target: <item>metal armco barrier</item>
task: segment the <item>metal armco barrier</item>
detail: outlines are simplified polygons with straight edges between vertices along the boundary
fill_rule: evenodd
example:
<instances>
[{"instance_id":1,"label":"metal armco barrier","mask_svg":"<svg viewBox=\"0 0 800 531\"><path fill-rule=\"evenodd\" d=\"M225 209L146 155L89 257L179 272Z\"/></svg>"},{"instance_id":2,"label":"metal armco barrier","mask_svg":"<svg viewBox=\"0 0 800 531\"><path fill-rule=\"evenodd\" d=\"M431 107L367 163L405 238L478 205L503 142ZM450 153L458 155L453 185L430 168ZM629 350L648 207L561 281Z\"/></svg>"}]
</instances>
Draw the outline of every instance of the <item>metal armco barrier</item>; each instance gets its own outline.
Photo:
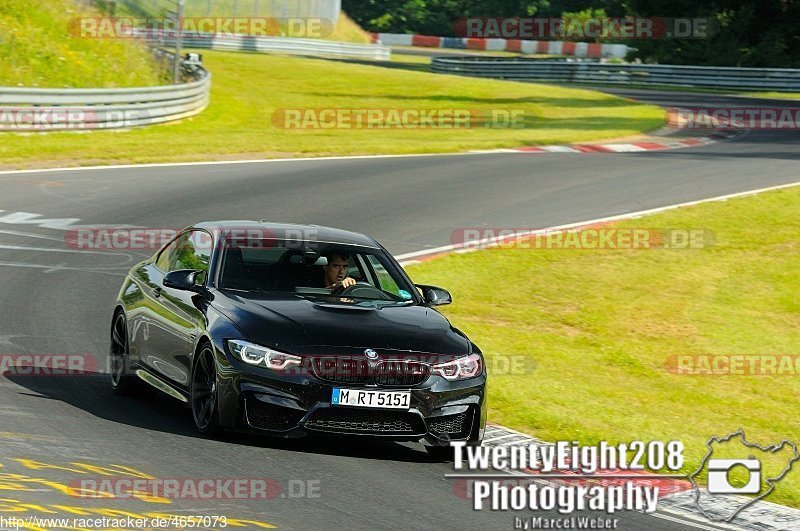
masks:
<instances>
[{"instance_id":1,"label":"metal armco barrier","mask_svg":"<svg viewBox=\"0 0 800 531\"><path fill-rule=\"evenodd\" d=\"M75 89L0 87L0 131L35 132L125 128L156 124L187 118L202 112L208 106L211 81L211 74L198 65L192 65L191 74L195 79L187 83L150 87L98 89Z\"/></svg>"},{"instance_id":2,"label":"metal armco barrier","mask_svg":"<svg viewBox=\"0 0 800 531\"><path fill-rule=\"evenodd\" d=\"M577 83L663 85L729 89L791 91L800 91L800 69L780 69L634 64L618 64L583 61L555 61L528 59L458 58L435 57L432 61L432 72L514 80L533 80Z\"/></svg>"},{"instance_id":3,"label":"metal armco barrier","mask_svg":"<svg viewBox=\"0 0 800 531\"><path fill-rule=\"evenodd\" d=\"M313 39L255 36L231 34L208 34L185 32L182 35L182 45L186 48L192 48L235 51L248 51L266 53L276 53L298 55L388 60L392 57L390 48L380 45L347 43ZM148 40L153 43L169 46L174 45L174 36L153 34L148 36Z\"/></svg>"}]
</instances>

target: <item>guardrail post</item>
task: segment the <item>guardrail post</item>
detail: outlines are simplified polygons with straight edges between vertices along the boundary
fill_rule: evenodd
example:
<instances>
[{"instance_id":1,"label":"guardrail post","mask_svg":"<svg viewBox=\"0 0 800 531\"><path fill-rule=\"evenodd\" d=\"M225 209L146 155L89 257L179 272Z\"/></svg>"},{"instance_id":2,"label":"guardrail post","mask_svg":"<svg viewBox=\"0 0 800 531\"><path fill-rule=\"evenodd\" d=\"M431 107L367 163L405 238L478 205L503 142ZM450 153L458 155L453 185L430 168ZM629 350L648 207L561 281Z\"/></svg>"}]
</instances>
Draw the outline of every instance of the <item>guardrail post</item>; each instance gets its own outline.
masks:
<instances>
[{"instance_id":1,"label":"guardrail post","mask_svg":"<svg viewBox=\"0 0 800 531\"><path fill-rule=\"evenodd\" d=\"M182 42L184 10L185 0L178 0L176 15L177 13L177 33L175 41L175 52L173 64L173 84L178 84L180 81L180 61Z\"/></svg>"}]
</instances>

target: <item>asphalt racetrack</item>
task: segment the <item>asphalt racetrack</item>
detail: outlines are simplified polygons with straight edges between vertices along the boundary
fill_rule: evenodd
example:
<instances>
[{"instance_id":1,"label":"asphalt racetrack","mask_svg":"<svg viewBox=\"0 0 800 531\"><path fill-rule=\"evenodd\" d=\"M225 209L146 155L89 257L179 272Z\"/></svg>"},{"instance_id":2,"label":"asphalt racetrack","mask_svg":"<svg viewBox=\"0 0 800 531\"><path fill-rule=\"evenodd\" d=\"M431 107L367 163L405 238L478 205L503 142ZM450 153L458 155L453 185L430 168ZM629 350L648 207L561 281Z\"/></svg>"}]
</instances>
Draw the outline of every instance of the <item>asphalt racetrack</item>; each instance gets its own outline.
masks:
<instances>
[{"instance_id":1,"label":"asphalt racetrack","mask_svg":"<svg viewBox=\"0 0 800 531\"><path fill-rule=\"evenodd\" d=\"M88 353L98 357L101 372L105 367L112 305L125 272L149 252L87 252L65 246L63 223L33 220L75 218L71 223L105 226L112 224L178 228L203 220L267 218L272 221L324 224L371 234L396 255L449 244L451 231L460 227L548 227L800 181L800 136L791 131L752 131L733 139L704 147L634 154L486 154L314 160L12 173L0 174L0 287L0 352L9 354ZM41 377L6 373L0 380L0 472L17 487L0 492L1 503L26 508L15 515L73 516L83 508L149 513L222 515L272 524L281 528L382 528L511 529L516 513L473 511L460 486L444 475L453 470L450 464L431 462L421 446L344 440L271 440L233 434L217 441L194 434L189 414L177 401L153 392L139 398L115 397L104 374ZM104 474L72 463L129 467L153 476L179 478L271 478L281 489L267 500L175 500L169 504L140 499L88 499L72 497L53 485ZM664 105L696 104L776 107L793 103L671 92L619 92ZM617 514L623 529L685 529L688 523L636 513ZM41 218L11 214L19 212L38 214ZM313 497L297 493L313 490Z\"/></svg>"}]
</instances>

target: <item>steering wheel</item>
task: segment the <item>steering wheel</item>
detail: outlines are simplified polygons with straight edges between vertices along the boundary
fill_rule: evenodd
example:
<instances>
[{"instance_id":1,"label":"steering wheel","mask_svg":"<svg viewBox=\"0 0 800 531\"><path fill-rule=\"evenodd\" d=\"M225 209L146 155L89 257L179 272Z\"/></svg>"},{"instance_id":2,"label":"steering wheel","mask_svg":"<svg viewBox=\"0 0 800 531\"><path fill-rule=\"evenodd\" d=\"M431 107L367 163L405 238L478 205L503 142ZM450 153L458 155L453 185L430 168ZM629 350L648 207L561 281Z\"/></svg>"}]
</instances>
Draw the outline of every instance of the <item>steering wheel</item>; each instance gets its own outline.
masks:
<instances>
[{"instance_id":1,"label":"steering wheel","mask_svg":"<svg viewBox=\"0 0 800 531\"><path fill-rule=\"evenodd\" d=\"M381 290L366 282L360 281L350 287L344 288L340 285L331 290L331 294L344 297L351 296L355 298L375 299L384 300L392 300L388 294Z\"/></svg>"}]
</instances>

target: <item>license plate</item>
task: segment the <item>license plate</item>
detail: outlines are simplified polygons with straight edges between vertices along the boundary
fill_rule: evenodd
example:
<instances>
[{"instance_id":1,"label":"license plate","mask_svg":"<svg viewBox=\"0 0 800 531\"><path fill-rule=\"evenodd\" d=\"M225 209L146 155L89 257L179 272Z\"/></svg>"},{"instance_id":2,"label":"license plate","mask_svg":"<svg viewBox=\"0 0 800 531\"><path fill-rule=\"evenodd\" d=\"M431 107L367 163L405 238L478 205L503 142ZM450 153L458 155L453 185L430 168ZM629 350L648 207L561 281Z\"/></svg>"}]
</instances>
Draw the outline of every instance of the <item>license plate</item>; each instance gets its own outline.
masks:
<instances>
[{"instance_id":1,"label":"license plate","mask_svg":"<svg viewBox=\"0 0 800 531\"><path fill-rule=\"evenodd\" d=\"M375 408L410 409L410 403L411 393L407 391L382 391L362 390L334 388L332 392L331 404L338 406L351 406Z\"/></svg>"}]
</instances>

